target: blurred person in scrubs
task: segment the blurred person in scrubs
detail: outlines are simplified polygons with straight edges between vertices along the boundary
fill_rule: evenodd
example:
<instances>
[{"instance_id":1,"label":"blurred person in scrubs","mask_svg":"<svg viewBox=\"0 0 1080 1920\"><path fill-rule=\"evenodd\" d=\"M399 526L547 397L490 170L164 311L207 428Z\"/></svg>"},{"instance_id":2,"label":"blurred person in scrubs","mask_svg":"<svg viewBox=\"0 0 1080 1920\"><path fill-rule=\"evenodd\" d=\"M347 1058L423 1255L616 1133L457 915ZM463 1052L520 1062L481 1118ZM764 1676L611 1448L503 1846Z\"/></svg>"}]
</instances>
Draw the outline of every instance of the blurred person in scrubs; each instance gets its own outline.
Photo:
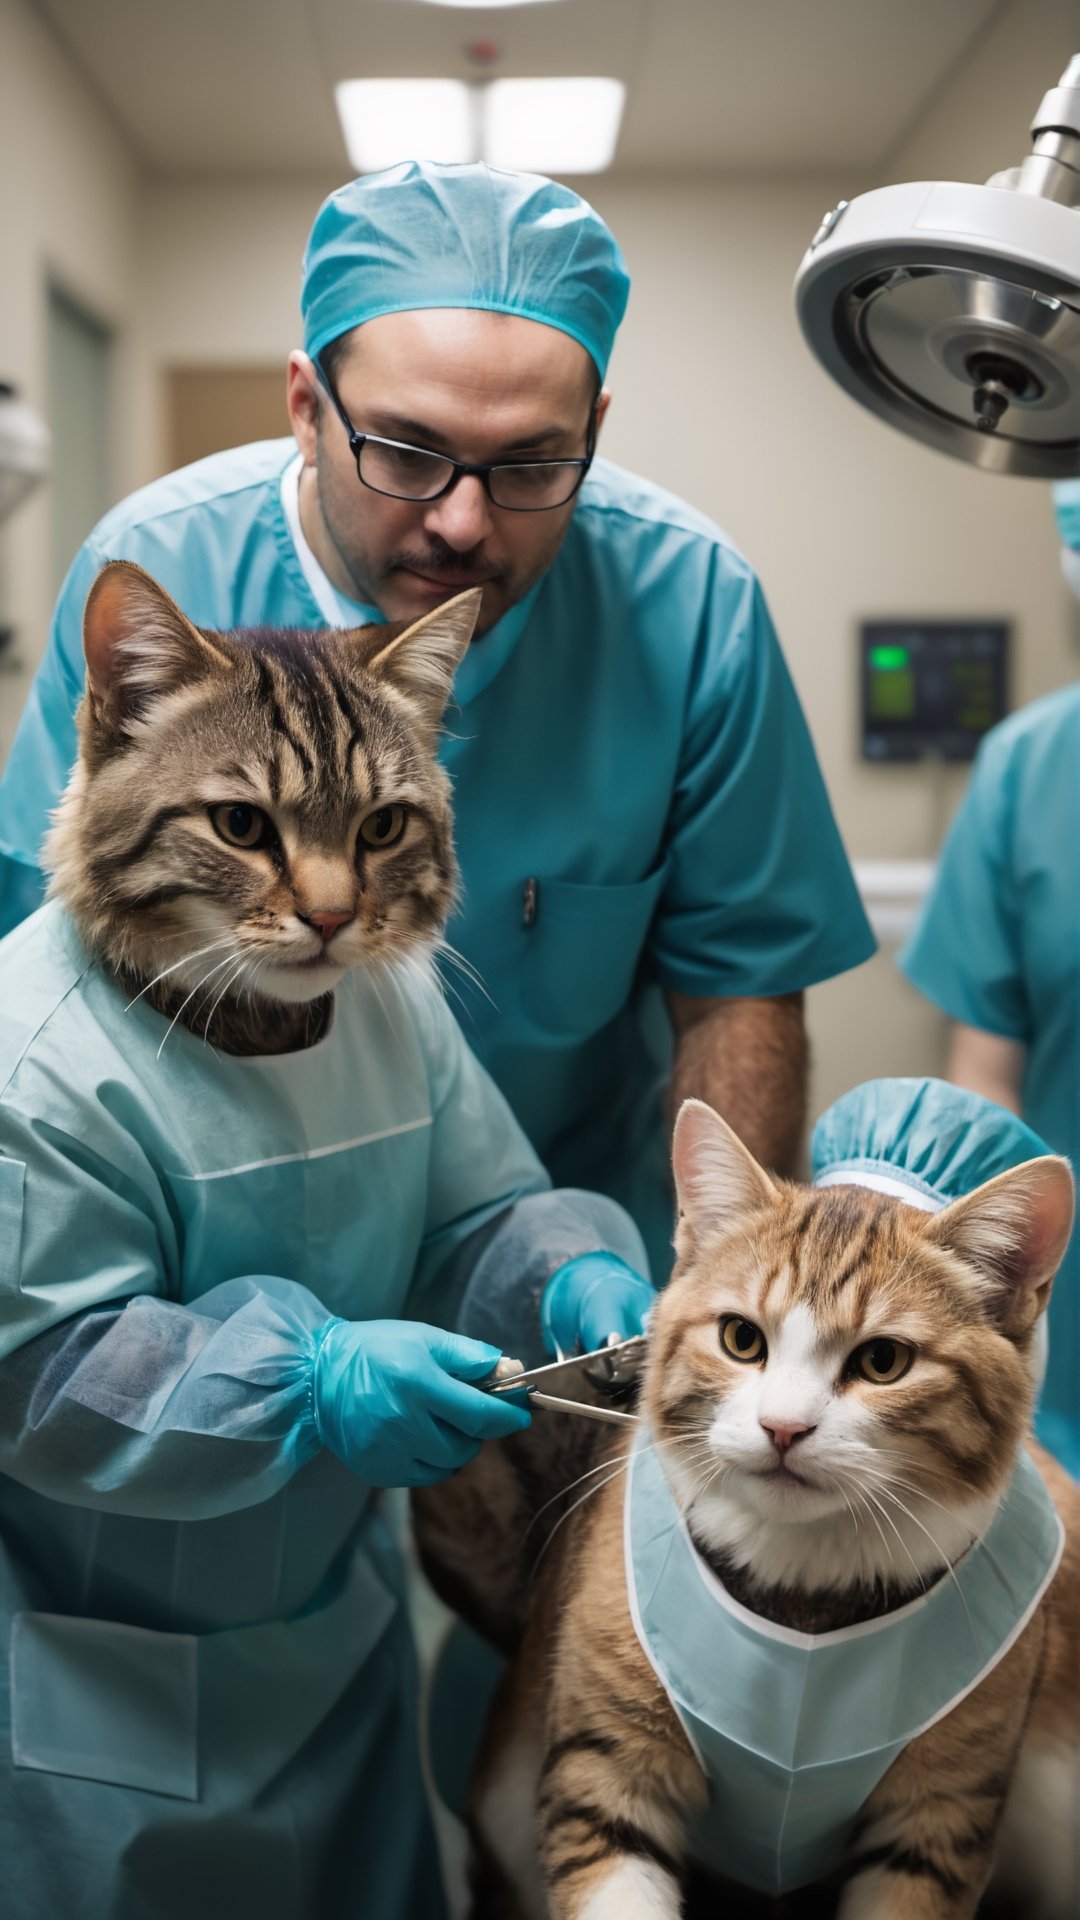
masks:
<instances>
[{"instance_id":1,"label":"blurred person in scrubs","mask_svg":"<svg viewBox=\"0 0 1080 1920\"><path fill-rule=\"evenodd\" d=\"M1080 1168L1080 685L1053 693L1006 720L989 734L977 754L968 790L947 838L930 898L900 964L910 980L951 1017L948 1077L1016 1112L1051 1145ZM1075 1231L1048 1308L1049 1360L1035 1425L1041 1441L1080 1478L1080 1244ZM1080 481L1067 481L1053 488L1065 576L1080 598Z\"/></svg>"},{"instance_id":2,"label":"blurred person in scrubs","mask_svg":"<svg viewBox=\"0 0 1080 1920\"><path fill-rule=\"evenodd\" d=\"M615 239L585 200L547 179L468 166L407 163L345 185L319 209L302 266L303 346L288 361L288 401L294 436L214 456L145 488L107 515L74 560L0 790L0 929L12 926L40 900L39 843L74 754L73 712L82 686L81 611L94 572L110 557L138 561L202 627L265 623L299 628L415 618L469 585L484 588L478 633L458 673L444 759L453 779L464 898L449 935L463 960L449 976L466 1033L555 1180L620 1198L641 1227L656 1280L671 1269L672 1202L667 1147L670 1104L694 1093L722 1112L761 1162L789 1166L804 1122L803 989L865 960L873 946L792 685L755 574L718 528L678 498L594 456L610 398L602 382L630 283Z\"/></svg>"}]
</instances>

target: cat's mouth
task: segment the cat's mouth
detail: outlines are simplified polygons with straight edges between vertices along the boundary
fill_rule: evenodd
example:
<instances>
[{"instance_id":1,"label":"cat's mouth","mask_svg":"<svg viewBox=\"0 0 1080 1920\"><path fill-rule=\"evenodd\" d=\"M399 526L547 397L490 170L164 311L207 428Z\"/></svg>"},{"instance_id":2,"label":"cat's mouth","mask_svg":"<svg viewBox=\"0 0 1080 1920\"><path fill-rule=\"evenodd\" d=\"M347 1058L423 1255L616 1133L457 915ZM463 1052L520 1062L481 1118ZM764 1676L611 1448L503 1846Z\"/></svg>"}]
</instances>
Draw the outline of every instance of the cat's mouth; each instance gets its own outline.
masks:
<instances>
[{"instance_id":1,"label":"cat's mouth","mask_svg":"<svg viewBox=\"0 0 1080 1920\"><path fill-rule=\"evenodd\" d=\"M816 1483L799 1474L782 1461L769 1467L757 1470L756 1477L763 1479L771 1485L819 1491Z\"/></svg>"}]
</instances>

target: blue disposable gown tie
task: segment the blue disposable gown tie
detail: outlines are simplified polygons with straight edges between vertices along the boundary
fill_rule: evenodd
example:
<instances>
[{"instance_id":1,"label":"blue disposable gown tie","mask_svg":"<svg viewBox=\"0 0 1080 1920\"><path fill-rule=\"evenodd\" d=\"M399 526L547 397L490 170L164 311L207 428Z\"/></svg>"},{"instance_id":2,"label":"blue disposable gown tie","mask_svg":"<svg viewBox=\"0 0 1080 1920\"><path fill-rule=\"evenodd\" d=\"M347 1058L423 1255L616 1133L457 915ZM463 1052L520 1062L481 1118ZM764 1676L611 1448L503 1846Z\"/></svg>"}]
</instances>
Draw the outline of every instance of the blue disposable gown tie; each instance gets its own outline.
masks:
<instances>
[{"instance_id":1,"label":"blue disposable gown tie","mask_svg":"<svg viewBox=\"0 0 1080 1920\"><path fill-rule=\"evenodd\" d=\"M1032 1614L1060 1561L1065 1533L1035 1465L1024 1455L985 1535L928 1591L891 1614L847 1628L811 1636L764 1620L733 1599L694 1546L668 1486L657 1452L640 1435L632 1458L625 1503L626 1576L635 1630L700 1763L709 1787L709 1804L692 1833L691 1850L702 1865L773 1896L825 1877L840 1866L855 1815L902 1748L944 1715L1002 1659Z\"/></svg>"},{"instance_id":2,"label":"blue disposable gown tie","mask_svg":"<svg viewBox=\"0 0 1080 1920\"><path fill-rule=\"evenodd\" d=\"M349 974L336 994L330 1031L305 1053L259 1058L224 1057L138 1000L131 1005L88 959L64 911L48 905L0 945L0 1656L11 1687L0 1692L0 1906L16 1920L234 1920L312 1920L351 1914L398 1920L437 1920L443 1908L417 1763L412 1656L402 1608L400 1564L369 1487L321 1448L312 1413L312 1370L320 1333L332 1314L355 1320L407 1316L451 1326L479 1259L499 1267L504 1221L514 1270L533 1310L551 1265L602 1240L582 1195L567 1212L432 984ZM556 1212L552 1259L530 1280L546 1205ZM641 1261L630 1222L621 1252Z\"/></svg>"},{"instance_id":3,"label":"blue disposable gown tie","mask_svg":"<svg viewBox=\"0 0 1080 1920\"><path fill-rule=\"evenodd\" d=\"M697 996L778 995L797 991L865 959L873 947L795 694L755 575L719 529L681 501L601 460L588 475L557 559L527 597L471 648L458 671L442 754L454 781L457 846L466 885L449 937L482 978L487 994L452 976L466 1033L558 1185L608 1192L638 1220L658 1282L670 1272L673 1209L664 1100L672 1038L661 989ZM35 894L40 842L74 755L73 715L83 680L81 621L87 589L104 558L128 558L145 567L201 626L356 624L379 614L340 599L322 576L319 599L304 569L283 507L282 480L297 458L294 442L278 440L215 456L136 493L103 521L73 564L0 790L0 929L18 920Z\"/></svg>"}]
</instances>

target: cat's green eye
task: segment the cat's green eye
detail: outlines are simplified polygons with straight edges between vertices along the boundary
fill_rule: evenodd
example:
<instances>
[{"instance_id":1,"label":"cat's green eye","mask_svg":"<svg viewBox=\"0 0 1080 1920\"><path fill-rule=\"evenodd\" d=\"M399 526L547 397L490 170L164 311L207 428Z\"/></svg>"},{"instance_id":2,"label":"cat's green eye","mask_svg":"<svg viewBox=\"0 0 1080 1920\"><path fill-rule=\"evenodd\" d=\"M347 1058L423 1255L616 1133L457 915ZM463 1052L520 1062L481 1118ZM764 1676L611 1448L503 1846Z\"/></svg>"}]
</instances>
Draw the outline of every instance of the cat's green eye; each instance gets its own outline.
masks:
<instances>
[{"instance_id":1,"label":"cat's green eye","mask_svg":"<svg viewBox=\"0 0 1080 1920\"><path fill-rule=\"evenodd\" d=\"M240 803L226 803L210 808L210 818L215 830L226 843L245 850L255 850L265 845L273 834L268 817L260 808Z\"/></svg>"},{"instance_id":2,"label":"cat's green eye","mask_svg":"<svg viewBox=\"0 0 1080 1920\"><path fill-rule=\"evenodd\" d=\"M853 1353L848 1365L851 1374L874 1384L890 1384L900 1379L909 1369L915 1357L915 1349L908 1344L888 1338L878 1338L867 1342Z\"/></svg>"},{"instance_id":3,"label":"cat's green eye","mask_svg":"<svg viewBox=\"0 0 1080 1920\"><path fill-rule=\"evenodd\" d=\"M391 846L399 840L404 832L406 816L404 808L399 805L390 805L378 809L363 820L360 827L360 837L367 846L379 849Z\"/></svg>"},{"instance_id":4,"label":"cat's green eye","mask_svg":"<svg viewBox=\"0 0 1080 1920\"><path fill-rule=\"evenodd\" d=\"M723 1349L731 1357L739 1362L755 1363L766 1358L766 1341L758 1328L741 1317L730 1315L720 1321L720 1338Z\"/></svg>"}]
</instances>

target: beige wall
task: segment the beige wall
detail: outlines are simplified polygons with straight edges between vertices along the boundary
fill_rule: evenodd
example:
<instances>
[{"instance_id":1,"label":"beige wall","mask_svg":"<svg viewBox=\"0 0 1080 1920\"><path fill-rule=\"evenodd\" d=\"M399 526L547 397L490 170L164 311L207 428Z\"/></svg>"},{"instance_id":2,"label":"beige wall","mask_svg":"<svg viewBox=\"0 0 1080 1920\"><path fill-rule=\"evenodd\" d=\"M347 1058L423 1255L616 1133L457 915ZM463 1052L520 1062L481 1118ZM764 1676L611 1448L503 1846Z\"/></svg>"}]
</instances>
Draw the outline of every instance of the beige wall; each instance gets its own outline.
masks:
<instances>
[{"instance_id":1,"label":"beige wall","mask_svg":"<svg viewBox=\"0 0 1080 1920\"><path fill-rule=\"evenodd\" d=\"M613 404L603 450L684 494L723 523L761 571L852 855L919 857L933 853L964 782L955 771L864 767L857 757L855 636L858 619L876 615L1002 615L1015 622L1017 703L1074 678L1080 658L1080 613L1060 580L1047 488L1034 482L1001 482L929 452L881 426L829 383L801 345L790 289L805 244L826 207L874 182L809 176L795 180L598 180L588 189L622 240L635 280L633 300L612 368ZM306 230L331 177L265 184L140 182L133 162L88 90L56 52L22 0L0 0L8 56L1 61L0 144L6 179L20 181L0 298L0 365L42 400L43 286L50 262L91 307L118 326L128 374L116 468L118 494L162 464L164 368L281 363L298 338L297 285ZM1008 9L889 162L891 179L934 173L969 179L1020 157L1037 97L1058 75L1046 69L1047 49L1067 40L1075 0L1031 0ZM940 1062L940 1024L883 960L812 995L818 1102L871 1072L930 1070ZM17 591L29 638L44 632L45 502L39 499L20 517ZM1020 15L1037 15L1038 33L1025 36Z\"/></svg>"},{"instance_id":2,"label":"beige wall","mask_svg":"<svg viewBox=\"0 0 1080 1920\"><path fill-rule=\"evenodd\" d=\"M0 377L12 380L39 412L46 413L46 316L49 279L115 332L114 433L109 455L113 491L119 496L145 477L146 465L130 423L146 407L148 379L137 326L139 170L111 120L25 0L0 0L0 237L3 265L0 274ZM0 557L12 616L19 630L18 651L31 672L44 643L50 611L52 574L48 488L43 486L0 534ZM28 683L27 676L6 673L0 683L0 754L1 758Z\"/></svg>"}]
</instances>

